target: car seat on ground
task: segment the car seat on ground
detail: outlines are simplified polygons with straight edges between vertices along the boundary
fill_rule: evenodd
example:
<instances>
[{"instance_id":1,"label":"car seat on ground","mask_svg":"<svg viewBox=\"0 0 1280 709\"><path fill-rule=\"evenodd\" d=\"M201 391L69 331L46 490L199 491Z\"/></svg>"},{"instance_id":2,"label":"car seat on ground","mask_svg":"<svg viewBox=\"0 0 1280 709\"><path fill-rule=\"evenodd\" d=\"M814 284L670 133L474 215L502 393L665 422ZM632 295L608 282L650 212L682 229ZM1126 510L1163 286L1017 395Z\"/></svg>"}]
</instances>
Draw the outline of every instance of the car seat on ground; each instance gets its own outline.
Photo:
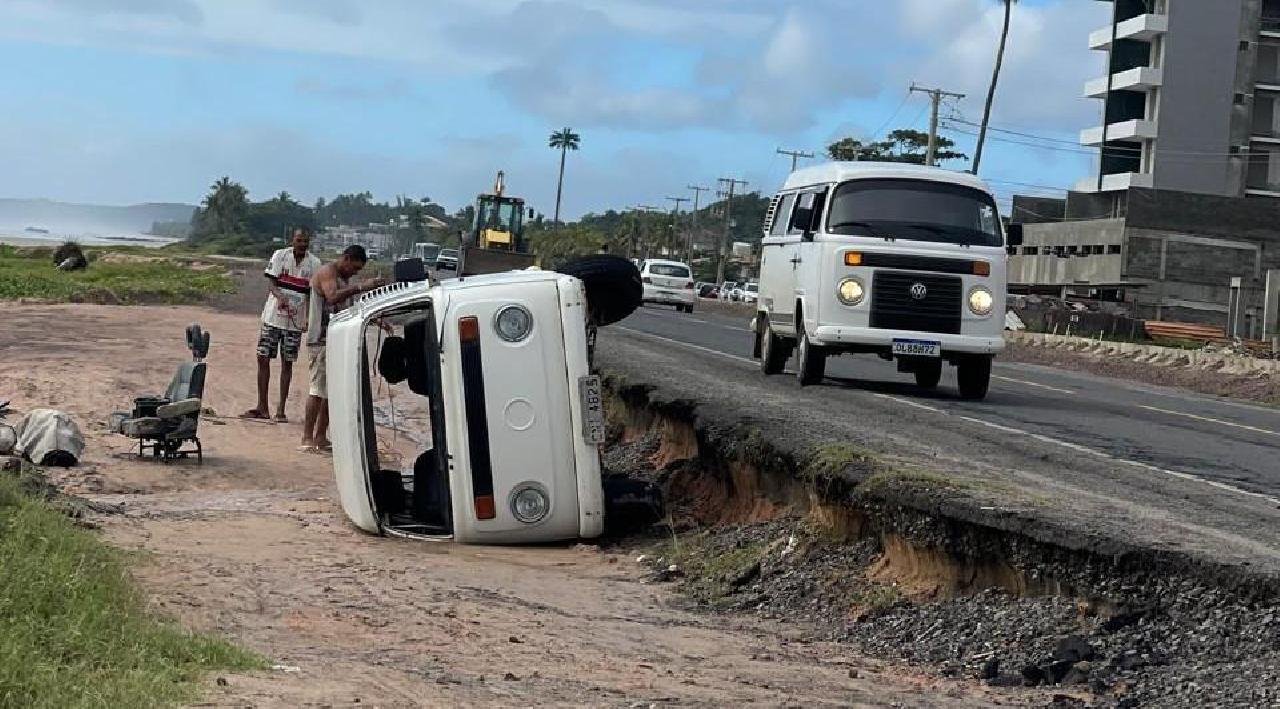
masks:
<instances>
[{"instance_id":1,"label":"car seat on ground","mask_svg":"<svg viewBox=\"0 0 1280 709\"><path fill-rule=\"evenodd\" d=\"M136 398L132 412L117 412L112 414L109 423L110 430L139 440L138 455L144 456L149 453L166 461L195 454L199 463L204 459L198 431L207 366L204 360L209 350L210 334L194 323L186 331L187 345L192 354L192 361L180 364L163 396L144 396Z\"/></svg>"}]
</instances>

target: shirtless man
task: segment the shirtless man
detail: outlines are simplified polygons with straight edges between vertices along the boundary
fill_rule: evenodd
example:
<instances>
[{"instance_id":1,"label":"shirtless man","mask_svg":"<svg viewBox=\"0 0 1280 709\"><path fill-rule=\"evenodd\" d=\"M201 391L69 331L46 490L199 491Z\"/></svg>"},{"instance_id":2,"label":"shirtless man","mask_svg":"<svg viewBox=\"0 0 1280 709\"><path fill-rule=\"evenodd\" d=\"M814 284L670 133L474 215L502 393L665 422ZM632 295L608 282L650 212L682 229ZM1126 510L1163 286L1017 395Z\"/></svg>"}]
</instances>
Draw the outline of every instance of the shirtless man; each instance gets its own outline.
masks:
<instances>
[{"instance_id":1,"label":"shirtless man","mask_svg":"<svg viewBox=\"0 0 1280 709\"><path fill-rule=\"evenodd\" d=\"M355 285L349 285L349 280L361 271L368 261L363 246L353 245L345 249L338 259L319 268L311 280L311 293L306 335L310 381L309 397L306 405L301 450L327 450L331 447L327 437L328 420L326 366L326 335L331 315L346 308L352 297L383 285L383 280L378 279Z\"/></svg>"}]
</instances>

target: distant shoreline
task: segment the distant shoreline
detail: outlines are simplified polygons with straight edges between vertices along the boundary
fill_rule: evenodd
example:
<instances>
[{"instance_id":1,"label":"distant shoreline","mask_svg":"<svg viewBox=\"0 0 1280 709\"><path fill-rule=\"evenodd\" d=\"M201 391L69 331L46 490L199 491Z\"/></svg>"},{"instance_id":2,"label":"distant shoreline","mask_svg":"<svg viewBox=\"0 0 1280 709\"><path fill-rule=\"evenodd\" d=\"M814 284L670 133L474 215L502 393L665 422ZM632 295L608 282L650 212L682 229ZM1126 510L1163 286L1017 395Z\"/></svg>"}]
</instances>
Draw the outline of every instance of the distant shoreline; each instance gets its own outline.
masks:
<instances>
[{"instance_id":1,"label":"distant shoreline","mask_svg":"<svg viewBox=\"0 0 1280 709\"><path fill-rule=\"evenodd\" d=\"M95 246L126 245L150 247L160 247L175 243L178 239L140 234L128 234L103 236L95 235L39 234L19 234L0 232L0 244L14 246L55 246L69 240L85 246Z\"/></svg>"}]
</instances>

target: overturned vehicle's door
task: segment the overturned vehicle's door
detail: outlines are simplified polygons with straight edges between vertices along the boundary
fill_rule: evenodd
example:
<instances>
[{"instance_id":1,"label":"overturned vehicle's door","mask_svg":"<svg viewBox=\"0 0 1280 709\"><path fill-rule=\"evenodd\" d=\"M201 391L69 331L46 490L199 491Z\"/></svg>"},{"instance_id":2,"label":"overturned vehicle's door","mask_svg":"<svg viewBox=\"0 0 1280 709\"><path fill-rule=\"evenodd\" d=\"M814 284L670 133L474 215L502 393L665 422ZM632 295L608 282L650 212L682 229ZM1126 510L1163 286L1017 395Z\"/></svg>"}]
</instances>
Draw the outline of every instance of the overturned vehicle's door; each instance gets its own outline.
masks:
<instances>
[{"instance_id":1,"label":"overturned vehicle's door","mask_svg":"<svg viewBox=\"0 0 1280 709\"><path fill-rule=\"evenodd\" d=\"M332 319L327 337L327 368L330 426L336 484L345 514L360 528L371 533L400 532L448 538L452 532L447 475L448 459L443 397L440 386L438 345L433 293L428 282L394 285L364 298ZM383 469L378 443L374 388L379 386L378 359L400 368L391 378L408 381L409 389L426 398L429 426L428 438L417 442L426 447L413 459L411 472Z\"/></svg>"}]
</instances>

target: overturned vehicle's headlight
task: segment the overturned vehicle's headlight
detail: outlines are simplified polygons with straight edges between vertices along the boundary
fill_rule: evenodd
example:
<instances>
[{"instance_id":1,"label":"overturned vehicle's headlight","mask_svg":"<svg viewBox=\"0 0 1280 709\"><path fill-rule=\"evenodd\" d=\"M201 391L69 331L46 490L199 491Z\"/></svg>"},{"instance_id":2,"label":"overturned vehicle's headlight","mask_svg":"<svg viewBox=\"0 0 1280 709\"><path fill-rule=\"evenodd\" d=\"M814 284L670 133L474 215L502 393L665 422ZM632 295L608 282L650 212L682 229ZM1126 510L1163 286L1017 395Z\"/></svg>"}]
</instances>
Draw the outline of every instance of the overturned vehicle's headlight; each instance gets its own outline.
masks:
<instances>
[{"instance_id":1,"label":"overturned vehicle's headlight","mask_svg":"<svg viewBox=\"0 0 1280 709\"><path fill-rule=\"evenodd\" d=\"M520 522L532 524L542 520L548 514L550 507L550 501L548 495L542 487L534 483L523 483L515 488L510 495L510 507L513 514Z\"/></svg>"},{"instance_id":2,"label":"overturned vehicle's headlight","mask_svg":"<svg viewBox=\"0 0 1280 709\"><path fill-rule=\"evenodd\" d=\"M502 340L513 343L522 341L528 337L533 327L533 316L527 309L519 305L507 305L498 310L494 318L494 329Z\"/></svg>"},{"instance_id":3,"label":"overturned vehicle's headlight","mask_svg":"<svg viewBox=\"0 0 1280 709\"><path fill-rule=\"evenodd\" d=\"M860 280L855 277L848 277L839 282L837 289L837 296L841 303L848 306L855 306L862 302L864 298L865 292L863 285Z\"/></svg>"},{"instance_id":4,"label":"overturned vehicle's headlight","mask_svg":"<svg viewBox=\"0 0 1280 709\"><path fill-rule=\"evenodd\" d=\"M994 302L992 292L984 286L973 287L969 294L968 302L970 310L975 314L981 316L985 316L991 313Z\"/></svg>"}]
</instances>

